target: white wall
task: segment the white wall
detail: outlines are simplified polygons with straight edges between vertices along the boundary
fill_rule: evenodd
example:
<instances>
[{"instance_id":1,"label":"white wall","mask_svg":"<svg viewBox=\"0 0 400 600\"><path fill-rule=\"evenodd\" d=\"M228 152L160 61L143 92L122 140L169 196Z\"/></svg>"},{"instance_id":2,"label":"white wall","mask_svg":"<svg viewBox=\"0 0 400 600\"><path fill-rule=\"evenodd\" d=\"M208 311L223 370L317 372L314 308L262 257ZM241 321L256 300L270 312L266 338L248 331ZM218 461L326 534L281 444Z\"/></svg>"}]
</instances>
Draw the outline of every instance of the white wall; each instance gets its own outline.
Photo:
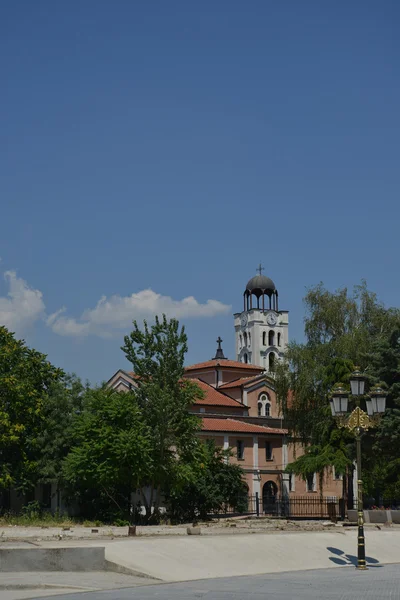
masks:
<instances>
[{"instance_id":1,"label":"white wall","mask_svg":"<svg viewBox=\"0 0 400 600\"><path fill-rule=\"evenodd\" d=\"M258 309L252 309L248 311L244 311L247 315L247 326L241 327L241 317L243 313L236 313L234 316L234 321L236 344L236 352L237 360L243 362L244 353L248 354L248 362L254 364L261 366L268 370L269 364L269 353L274 352L277 359L282 359L289 340L288 330L289 326L289 318L288 311L280 311L277 313L269 310L264 312ZM271 311L277 318L277 323L273 326L269 325L266 318ZM268 335L270 331L274 331L274 346L268 346ZM247 333L248 345L244 346L244 333ZM266 335L266 345L263 345L263 335L264 331ZM280 346L277 345L278 337L279 332L281 335ZM249 336L251 336L251 340L249 344Z\"/></svg>"}]
</instances>

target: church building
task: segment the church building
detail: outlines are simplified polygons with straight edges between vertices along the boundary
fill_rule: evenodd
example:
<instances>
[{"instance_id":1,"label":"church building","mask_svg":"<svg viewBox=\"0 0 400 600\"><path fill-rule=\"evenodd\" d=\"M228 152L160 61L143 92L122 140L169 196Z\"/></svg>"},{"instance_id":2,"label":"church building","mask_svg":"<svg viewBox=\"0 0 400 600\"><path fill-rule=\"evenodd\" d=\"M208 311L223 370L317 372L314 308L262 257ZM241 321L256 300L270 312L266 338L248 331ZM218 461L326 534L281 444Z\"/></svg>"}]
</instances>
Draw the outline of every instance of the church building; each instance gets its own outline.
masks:
<instances>
[{"instance_id":1,"label":"church building","mask_svg":"<svg viewBox=\"0 0 400 600\"><path fill-rule=\"evenodd\" d=\"M236 357L232 360L225 356L221 338L217 338L217 349L212 359L185 367L185 377L195 380L204 393L204 397L191 407L191 411L202 418L201 438L214 440L219 447L232 450L231 461L241 465L250 495L259 494L264 509L272 498L320 494L319 481L315 474L306 480L285 473L286 466L303 452L291 442L277 401L273 375L273 364L283 358L288 342L288 311L279 309L277 288L271 278L262 275L261 264L257 275L249 280L243 294L243 311L234 314ZM134 374L120 369L109 381L108 385L122 391L136 386ZM342 488L341 478L332 472L325 480L322 492L324 496L340 497Z\"/></svg>"}]
</instances>

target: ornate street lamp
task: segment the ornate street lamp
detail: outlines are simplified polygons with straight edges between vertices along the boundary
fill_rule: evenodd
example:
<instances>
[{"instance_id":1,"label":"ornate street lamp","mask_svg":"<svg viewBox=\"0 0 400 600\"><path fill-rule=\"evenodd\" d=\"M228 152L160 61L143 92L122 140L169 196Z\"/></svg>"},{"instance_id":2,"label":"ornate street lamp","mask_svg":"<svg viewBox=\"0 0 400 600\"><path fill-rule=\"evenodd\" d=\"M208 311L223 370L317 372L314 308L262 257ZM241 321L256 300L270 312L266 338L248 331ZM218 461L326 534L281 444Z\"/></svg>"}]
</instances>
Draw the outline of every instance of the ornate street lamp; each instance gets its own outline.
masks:
<instances>
[{"instance_id":1,"label":"ornate street lamp","mask_svg":"<svg viewBox=\"0 0 400 600\"><path fill-rule=\"evenodd\" d=\"M386 408L386 398L387 394L381 387L377 386L372 388L369 395L370 398L366 401L368 414L369 416L380 415L384 413Z\"/></svg>"},{"instance_id":2,"label":"ornate street lamp","mask_svg":"<svg viewBox=\"0 0 400 600\"><path fill-rule=\"evenodd\" d=\"M339 385L338 387L334 389L330 402L331 406L332 416L341 416L346 414L348 409L348 393L343 387Z\"/></svg>"},{"instance_id":3,"label":"ornate street lamp","mask_svg":"<svg viewBox=\"0 0 400 600\"><path fill-rule=\"evenodd\" d=\"M357 367L355 371L350 378L351 396L355 398L356 404L356 408L348 415L348 406L349 394L340 384L333 390L330 400L330 405L332 414L337 420L339 427L344 427L354 434L356 439L357 465L357 473L358 499L357 503L358 519L358 550L357 569L366 570L364 525L363 510L363 502L361 468L361 437L364 432L370 428L376 426L380 418L385 411L387 393L380 387L375 387L370 390L370 394L366 398L366 404L367 412L363 411L359 406L361 397L364 396L366 377Z\"/></svg>"},{"instance_id":4,"label":"ornate street lamp","mask_svg":"<svg viewBox=\"0 0 400 600\"><path fill-rule=\"evenodd\" d=\"M350 378L351 394L354 396L360 396L364 395L366 377L357 368L352 374Z\"/></svg>"}]
</instances>

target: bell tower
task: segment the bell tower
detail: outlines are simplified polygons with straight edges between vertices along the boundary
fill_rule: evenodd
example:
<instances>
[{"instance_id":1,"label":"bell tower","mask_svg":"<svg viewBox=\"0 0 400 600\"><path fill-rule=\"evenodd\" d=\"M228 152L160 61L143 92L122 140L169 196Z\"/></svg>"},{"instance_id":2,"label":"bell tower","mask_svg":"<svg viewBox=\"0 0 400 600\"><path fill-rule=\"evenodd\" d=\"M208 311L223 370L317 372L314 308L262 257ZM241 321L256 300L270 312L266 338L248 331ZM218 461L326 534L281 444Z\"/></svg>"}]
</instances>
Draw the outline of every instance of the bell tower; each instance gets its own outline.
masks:
<instances>
[{"instance_id":1,"label":"bell tower","mask_svg":"<svg viewBox=\"0 0 400 600\"><path fill-rule=\"evenodd\" d=\"M270 278L261 273L264 269L260 263L257 270L258 274L249 280L243 295L243 312L234 314L236 350L237 361L263 366L268 373L273 371L275 360L282 360L288 341L288 311L279 310L278 297L278 292L274 283Z\"/></svg>"}]
</instances>

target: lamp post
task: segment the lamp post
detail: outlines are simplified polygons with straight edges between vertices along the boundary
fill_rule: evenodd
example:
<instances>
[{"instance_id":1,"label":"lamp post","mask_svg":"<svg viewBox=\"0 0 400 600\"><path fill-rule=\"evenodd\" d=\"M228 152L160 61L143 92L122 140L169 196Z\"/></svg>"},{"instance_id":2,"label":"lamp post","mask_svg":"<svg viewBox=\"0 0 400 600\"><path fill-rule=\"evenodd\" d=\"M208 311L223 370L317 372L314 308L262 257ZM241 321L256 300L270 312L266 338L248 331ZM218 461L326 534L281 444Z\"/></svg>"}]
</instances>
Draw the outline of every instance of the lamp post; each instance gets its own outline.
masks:
<instances>
[{"instance_id":1,"label":"lamp post","mask_svg":"<svg viewBox=\"0 0 400 600\"><path fill-rule=\"evenodd\" d=\"M358 501L357 499L358 522L357 569L366 571L364 525L363 510L363 501L361 467L361 437L364 432L370 428L376 426L381 416L385 411L387 393L379 387L372 388L368 396L366 396L365 401L367 412L360 408L360 400L365 394L365 386L366 376L357 369L350 377L351 395L339 384L333 391L330 399L330 403L332 414L338 422L339 427L346 428L355 435L356 443ZM355 399L356 406L352 412L348 415L348 410L349 396Z\"/></svg>"}]
</instances>

